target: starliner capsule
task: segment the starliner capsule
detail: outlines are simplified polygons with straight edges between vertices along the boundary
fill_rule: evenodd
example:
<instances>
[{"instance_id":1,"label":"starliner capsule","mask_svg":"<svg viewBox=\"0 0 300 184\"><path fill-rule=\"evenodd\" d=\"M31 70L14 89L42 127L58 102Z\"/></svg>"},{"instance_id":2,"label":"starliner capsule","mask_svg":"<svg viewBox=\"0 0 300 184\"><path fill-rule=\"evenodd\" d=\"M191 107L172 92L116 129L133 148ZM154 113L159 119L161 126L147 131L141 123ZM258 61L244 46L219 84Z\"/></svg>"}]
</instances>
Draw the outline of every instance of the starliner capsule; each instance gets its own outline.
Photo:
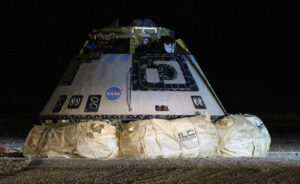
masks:
<instances>
[{"instance_id":1,"label":"starliner capsule","mask_svg":"<svg viewBox=\"0 0 300 184\"><path fill-rule=\"evenodd\" d=\"M92 119L112 119L131 120L157 118L171 119L199 114L204 114L209 113L213 119L225 115L226 112L194 57L181 39L176 39L172 30L162 27L157 26L154 22L149 19L136 19L128 26L120 26L118 20L114 21L111 25L98 30L94 30L89 34L89 38L85 43L83 47L78 54L74 57L48 102L41 113L41 119L65 119L69 120Z\"/></svg>"}]
</instances>

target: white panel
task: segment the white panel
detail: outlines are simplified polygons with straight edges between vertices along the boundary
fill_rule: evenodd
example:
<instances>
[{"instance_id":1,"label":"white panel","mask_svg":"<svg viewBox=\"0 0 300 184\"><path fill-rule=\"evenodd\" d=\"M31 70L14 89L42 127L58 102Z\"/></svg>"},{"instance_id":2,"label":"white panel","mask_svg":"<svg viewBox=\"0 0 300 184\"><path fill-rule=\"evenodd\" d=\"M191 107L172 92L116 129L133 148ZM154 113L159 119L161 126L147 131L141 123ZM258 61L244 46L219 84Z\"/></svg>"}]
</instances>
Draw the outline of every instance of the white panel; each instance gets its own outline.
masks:
<instances>
[{"instance_id":1,"label":"white panel","mask_svg":"<svg viewBox=\"0 0 300 184\"><path fill-rule=\"evenodd\" d=\"M212 115L224 115L224 114L213 96L210 92L205 84L201 79L197 72L185 57L187 65L193 77L197 84L199 91L169 91L165 90L157 91L131 91L131 97L132 111L129 111L127 100L128 85L127 81L128 73L132 65L132 55L112 54L103 54L100 59L91 61L90 63L82 63L79 68L73 80L71 85L59 86L57 87L51 97L41 114L42 115L115 115L188 115L193 115L200 111L201 115L208 111ZM85 108L89 95L101 95L101 102L98 112L85 112ZM175 68L177 72L177 78L173 80L165 80L165 84L185 84L186 81L178 63L174 61L169 61L168 64ZM71 109L67 108L70 100L73 95L83 95L82 101L80 107L77 109ZM205 103L206 109L196 109L193 103L191 96L200 96ZM62 107L60 112L52 112L53 109L58 99L62 95L67 95L67 99ZM167 105L170 111L156 111L155 105ZM155 82L159 81L159 78L147 76L148 82ZM151 74L156 75L154 71L156 69L149 69L147 75ZM157 60L154 64L166 64L166 62ZM109 89L112 89L107 98L107 93ZM117 88L121 91L114 91L112 90ZM202 72L199 66L197 64L198 69ZM119 92L122 94L118 97Z\"/></svg>"}]
</instances>

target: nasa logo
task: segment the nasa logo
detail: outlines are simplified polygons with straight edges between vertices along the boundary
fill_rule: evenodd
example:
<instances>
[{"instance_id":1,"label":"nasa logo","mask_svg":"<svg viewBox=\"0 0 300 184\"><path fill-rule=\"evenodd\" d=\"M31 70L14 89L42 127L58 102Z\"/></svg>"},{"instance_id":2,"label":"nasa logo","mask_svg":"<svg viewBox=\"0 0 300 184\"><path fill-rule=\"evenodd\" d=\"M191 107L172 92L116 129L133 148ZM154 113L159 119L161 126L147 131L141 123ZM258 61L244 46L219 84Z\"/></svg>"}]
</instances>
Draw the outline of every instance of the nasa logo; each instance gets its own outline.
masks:
<instances>
[{"instance_id":1,"label":"nasa logo","mask_svg":"<svg viewBox=\"0 0 300 184\"><path fill-rule=\"evenodd\" d=\"M121 89L120 89L117 87L111 87L113 88L109 88L106 92L106 95L107 99L112 100L117 100L121 95L122 94Z\"/></svg>"}]
</instances>

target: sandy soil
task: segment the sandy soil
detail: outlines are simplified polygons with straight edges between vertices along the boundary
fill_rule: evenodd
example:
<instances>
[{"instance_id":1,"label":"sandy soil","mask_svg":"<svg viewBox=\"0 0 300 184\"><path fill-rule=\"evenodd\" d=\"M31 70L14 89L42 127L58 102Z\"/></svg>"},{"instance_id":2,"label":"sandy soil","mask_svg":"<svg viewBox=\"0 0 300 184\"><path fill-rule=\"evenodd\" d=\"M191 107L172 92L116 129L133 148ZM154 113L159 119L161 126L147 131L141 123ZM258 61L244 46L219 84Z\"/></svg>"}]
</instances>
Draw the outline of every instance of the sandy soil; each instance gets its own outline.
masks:
<instances>
[{"instance_id":1,"label":"sandy soil","mask_svg":"<svg viewBox=\"0 0 300 184\"><path fill-rule=\"evenodd\" d=\"M0 183L88 183L205 183L296 183L300 183L300 156L293 156L278 155L265 158L220 158L198 159L113 159L109 160L93 159L24 159L0 158Z\"/></svg>"}]
</instances>

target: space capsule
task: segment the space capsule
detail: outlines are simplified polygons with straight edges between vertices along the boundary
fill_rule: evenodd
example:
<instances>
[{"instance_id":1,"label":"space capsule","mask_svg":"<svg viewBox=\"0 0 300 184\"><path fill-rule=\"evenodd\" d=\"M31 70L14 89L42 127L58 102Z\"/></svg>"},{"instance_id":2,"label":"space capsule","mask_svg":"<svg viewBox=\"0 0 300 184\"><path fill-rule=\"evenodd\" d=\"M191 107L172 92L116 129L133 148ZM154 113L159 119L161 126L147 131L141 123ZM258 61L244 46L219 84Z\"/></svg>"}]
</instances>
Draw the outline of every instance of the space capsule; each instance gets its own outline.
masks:
<instances>
[{"instance_id":1,"label":"space capsule","mask_svg":"<svg viewBox=\"0 0 300 184\"><path fill-rule=\"evenodd\" d=\"M136 19L128 26L120 26L118 20L114 21L110 26L92 30L79 53L75 55L69 66L59 82L51 97L41 113L41 118L46 119L112 119L131 120L157 118L170 119L209 113L212 118L217 118L226 114L225 110L194 57L181 39L175 39L174 31L164 27L159 27L151 19Z\"/></svg>"}]
</instances>

